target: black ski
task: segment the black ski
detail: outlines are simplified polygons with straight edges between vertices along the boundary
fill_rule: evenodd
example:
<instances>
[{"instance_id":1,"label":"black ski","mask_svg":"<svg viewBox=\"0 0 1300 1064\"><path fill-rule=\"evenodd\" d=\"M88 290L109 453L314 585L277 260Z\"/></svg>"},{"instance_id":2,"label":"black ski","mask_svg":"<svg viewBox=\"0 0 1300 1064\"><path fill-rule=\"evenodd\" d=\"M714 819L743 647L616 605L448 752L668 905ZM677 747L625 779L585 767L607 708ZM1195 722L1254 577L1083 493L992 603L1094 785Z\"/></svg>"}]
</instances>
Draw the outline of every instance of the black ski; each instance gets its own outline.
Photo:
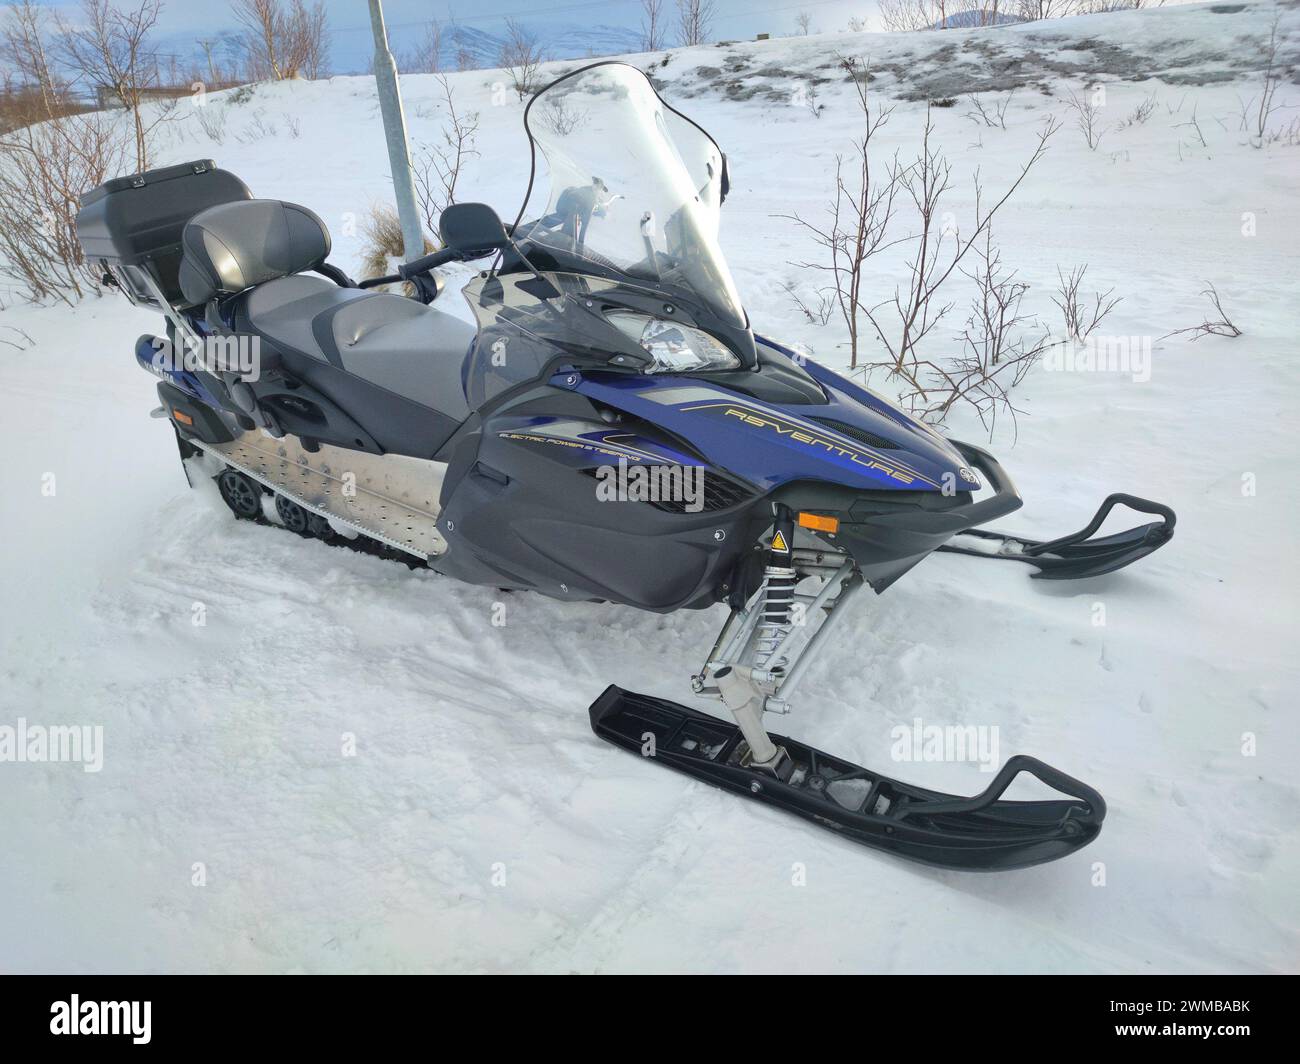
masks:
<instances>
[{"instance_id":1,"label":"black ski","mask_svg":"<svg viewBox=\"0 0 1300 1064\"><path fill-rule=\"evenodd\" d=\"M1107 807L1096 790L1030 756L1011 757L982 794L967 799L905 784L780 736L771 738L788 752L794 768L786 780L742 764L743 739L736 725L660 698L625 691L611 684L590 707L591 726L599 737L704 781L798 815L860 843L930 865L976 871L1010 870L1054 860L1084 847L1099 834ZM1022 771L1066 795L1071 800L1007 801L1000 797Z\"/></svg>"},{"instance_id":2,"label":"black ski","mask_svg":"<svg viewBox=\"0 0 1300 1064\"><path fill-rule=\"evenodd\" d=\"M951 543L938 547L938 551L1023 562L1039 569L1030 576L1036 579L1079 579L1105 574L1124 567L1152 553L1172 538L1176 521L1174 510L1164 504L1122 493L1116 493L1107 497L1090 522L1081 530L1048 542L978 528L970 528L958 534ZM1140 512L1159 516L1161 520L1103 537L1091 538L1115 506L1121 504ZM965 546L959 541L964 535L995 544L992 550Z\"/></svg>"}]
</instances>

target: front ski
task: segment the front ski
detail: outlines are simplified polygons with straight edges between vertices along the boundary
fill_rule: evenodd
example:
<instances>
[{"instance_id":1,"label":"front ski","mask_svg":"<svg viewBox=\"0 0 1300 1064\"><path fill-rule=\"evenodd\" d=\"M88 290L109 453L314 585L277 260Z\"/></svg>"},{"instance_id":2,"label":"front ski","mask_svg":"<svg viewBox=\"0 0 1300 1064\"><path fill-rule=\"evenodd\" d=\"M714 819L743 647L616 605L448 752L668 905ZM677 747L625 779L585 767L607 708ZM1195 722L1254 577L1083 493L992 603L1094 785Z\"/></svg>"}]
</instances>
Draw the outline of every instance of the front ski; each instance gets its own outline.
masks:
<instances>
[{"instance_id":1,"label":"front ski","mask_svg":"<svg viewBox=\"0 0 1300 1064\"><path fill-rule=\"evenodd\" d=\"M791 771L775 774L747 766L746 748L738 726L660 698L625 691L611 684L589 708L594 733L613 744L643 754L691 776L809 819L857 842L933 866L976 871L1011 870L1055 860L1083 847L1099 834L1106 809L1103 798L1089 786L1027 755L1012 756L982 794L966 799L905 784L777 735L771 739L788 753ZM1022 771L1068 796L1072 800L1006 801L1000 797Z\"/></svg>"},{"instance_id":2,"label":"front ski","mask_svg":"<svg viewBox=\"0 0 1300 1064\"><path fill-rule=\"evenodd\" d=\"M952 542L939 547L939 551L1024 562L1039 569L1030 575L1037 579L1077 579L1105 574L1124 567L1157 550L1172 538L1176 517L1172 509L1160 503L1122 493L1109 495L1090 522L1080 531L1049 541L1040 541L973 527L959 533ZM1118 503L1140 512L1159 516L1161 521L1148 523L1116 534L1090 539ZM963 537L975 537L981 544L964 545L960 542Z\"/></svg>"}]
</instances>

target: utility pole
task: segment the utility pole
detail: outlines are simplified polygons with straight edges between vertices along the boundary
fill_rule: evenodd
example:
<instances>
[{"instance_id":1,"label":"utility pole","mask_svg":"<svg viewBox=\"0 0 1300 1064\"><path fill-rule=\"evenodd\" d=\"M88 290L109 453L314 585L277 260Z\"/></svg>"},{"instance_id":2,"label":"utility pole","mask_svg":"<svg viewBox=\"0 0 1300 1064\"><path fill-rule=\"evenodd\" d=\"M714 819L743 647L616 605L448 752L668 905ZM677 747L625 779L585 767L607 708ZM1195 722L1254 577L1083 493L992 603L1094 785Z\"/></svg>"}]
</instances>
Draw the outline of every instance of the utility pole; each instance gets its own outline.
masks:
<instances>
[{"instance_id":1,"label":"utility pole","mask_svg":"<svg viewBox=\"0 0 1300 1064\"><path fill-rule=\"evenodd\" d=\"M406 262L421 257L424 252L423 232L417 207L403 110L398 86L396 65L388 45L381 0L368 0L375 44L374 69L385 132Z\"/></svg>"},{"instance_id":2,"label":"utility pole","mask_svg":"<svg viewBox=\"0 0 1300 1064\"><path fill-rule=\"evenodd\" d=\"M210 89L214 90L218 87L218 83L213 56L213 47L216 41L208 39L203 39L198 42L203 49L206 55L210 78L209 85Z\"/></svg>"}]
</instances>

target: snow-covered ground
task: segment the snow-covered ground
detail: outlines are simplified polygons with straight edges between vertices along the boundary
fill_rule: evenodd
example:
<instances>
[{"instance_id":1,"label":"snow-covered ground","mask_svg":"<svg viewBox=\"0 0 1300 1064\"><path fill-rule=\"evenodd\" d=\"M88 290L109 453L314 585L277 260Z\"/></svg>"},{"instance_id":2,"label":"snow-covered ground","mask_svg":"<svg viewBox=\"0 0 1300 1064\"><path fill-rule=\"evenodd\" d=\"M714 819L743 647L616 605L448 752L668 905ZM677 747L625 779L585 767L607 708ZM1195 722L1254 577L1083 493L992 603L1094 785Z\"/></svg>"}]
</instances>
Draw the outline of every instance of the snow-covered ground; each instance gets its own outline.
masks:
<instances>
[{"instance_id":1,"label":"snow-covered ground","mask_svg":"<svg viewBox=\"0 0 1300 1064\"><path fill-rule=\"evenodd\" d=\"M1026 158L1045 114L1067 123L996 224L1004 257L1032 286L1026 305L1055 324L1055 270L1088 263L1088 282L1125 297L1104 329L1153 339L1205 319L1204 282L1214 282L1244 336L1155 342L1149 382L1119 374L1034 371L1022 386L1018 438L1001 426L991 443L1028 501L1009 524L1039 536L1077 528L1112 489L1163 499L1180 515L1173 544L1124 573L1077 585L1032 583L1020 567L935 555L880 597L863 598L805 684L795 716L775 729L927 786L972 794L988 781L972 764L890 764L891 728L913 722L998 726L1002 755L1031 752L1096 785L1110 805L1101 839L1070 860L985 878L912 867L646 764L593 738L585 708L608 682L692 702L687 680L722 620L722 611L661 617L609 605L565 605L524 593L504 597L506 625L492 624L498 593L234 521L211 495L187 491L169 430L148 417L156 395L130 352L156 319L110 295L70 310L9 305L0 315L1 422L0 723L102 725L103 771L66 764L0 764L0 970L367 971L1294 971L1300 968L1300 748L1295 474L1300 322L1300 144L1253 147L1238 126L1239 100L1258 92L1260 47L1273 5L1221 3L990 29L896 36L839 34L634 57L728 150L735 189L724 210L723 245L759 329L807 344L832 367L845 364L843 327L805 322L782 289L812 281L789 264L817 251L780 213L814 214L827 199L834 154L848 150L856 119L833 53L870 57L881 99L896 104L879 149L914 151L927 100L1017 84L1005 130L975 126L965 101L934 110L936 138L955 165L951 210L968 219L972 170L996 193ZM193 115L169 127L162 162L213 156L262 195L310 204L333 230L338 264L358 267L360 215L387 194L386 155L371 81L264 86L229 110L224 144L212 144ZM462 188L512 214L527 174L519 101L493 91L494 72L452 74L458 105L480 112L479 150ZM1103 83L1105 137L1090 151L1063 104L1065 89ZM439 90L431 76L403 82L413 141L437 136ZM1294 119L1300 9L1281 5L1286 74L1274 125ZM1158 101L1146 122L1115 128L1152 92ZM896 264L882 262L867 287L889 294ZM978 442L980 425L957 414L946 429ZM818 119L795 90L817 76ZM258 114L274 135L241 139Z\"/></svg>"}]
</instances>

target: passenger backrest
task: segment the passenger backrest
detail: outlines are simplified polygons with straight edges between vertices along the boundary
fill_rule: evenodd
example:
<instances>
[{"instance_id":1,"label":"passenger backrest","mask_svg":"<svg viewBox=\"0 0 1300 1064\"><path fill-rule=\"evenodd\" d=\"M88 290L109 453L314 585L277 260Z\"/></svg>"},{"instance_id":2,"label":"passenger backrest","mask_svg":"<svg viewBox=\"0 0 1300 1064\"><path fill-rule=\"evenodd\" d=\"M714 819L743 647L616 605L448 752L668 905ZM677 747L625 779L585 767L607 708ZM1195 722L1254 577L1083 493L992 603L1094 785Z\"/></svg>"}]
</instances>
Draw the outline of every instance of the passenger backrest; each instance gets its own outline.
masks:
<instances>
[{"instance_id":1,"label":"passenger backrest","mask_svg":"<svg viewBox=\"0 0 1300 1064\"><path fill-rule=\"evenodd\" d=\"M324 262L331 248L329 234L320 218L306 207L275 200L247 200L216 205L199 212L185 225L182 235L183 255L179 271L179 282L184 296L194 304L204 304L214 296L235 294L263 282L316 268Z\"/></svg>"}]
</instances>

